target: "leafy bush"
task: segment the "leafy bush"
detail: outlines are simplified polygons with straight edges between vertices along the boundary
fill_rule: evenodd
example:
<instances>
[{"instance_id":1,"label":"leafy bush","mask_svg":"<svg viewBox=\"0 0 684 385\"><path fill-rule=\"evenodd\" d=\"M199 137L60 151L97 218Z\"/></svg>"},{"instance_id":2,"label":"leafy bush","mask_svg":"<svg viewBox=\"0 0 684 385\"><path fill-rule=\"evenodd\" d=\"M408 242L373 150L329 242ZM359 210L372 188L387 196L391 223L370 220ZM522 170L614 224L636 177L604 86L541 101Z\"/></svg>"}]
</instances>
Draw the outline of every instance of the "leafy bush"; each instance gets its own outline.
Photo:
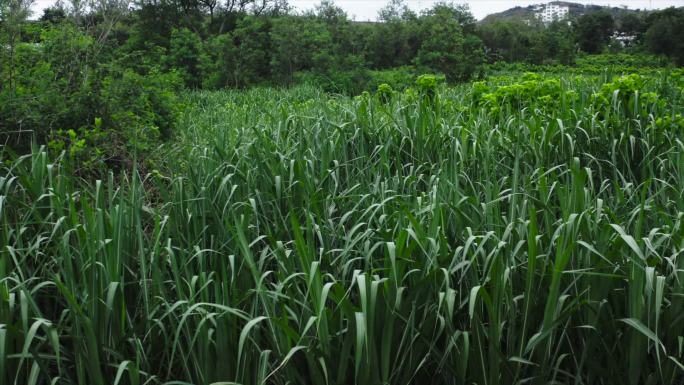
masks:
<instances>
[{"instance_id":1,"label":"leafy bush","mask_svg":"<svg viewBox=\"0 0 684 385\"><path fill-rule=\"evenodd\" d=\"M294 77L297 83L312 85L322 88L326 92L350 95L356 95L370 88L370 77L368 71L363 68L348 70L337 70L324 73L312 71L300 72L296 73Z\"/></svg>"},{"instance_id":2,"label":"leafy bush","mask_svg":"<svg viewBox=\"0 0 684 385\"><path fill-rule=\"evenodd\" d=\"M488 73L520 73L529 72L563 74L571 73L584 74L602 74L606 72L620 74L637 73L646 75L656 70L660 70L667 69L672 63L666 57L643 54L629 54L622 53L618 54L609 54L587 55L579 56L576 60L575 64L570 66L557 64L552 64L538 65L518 62L514 63L509 63L501 61L488 65L487 70Z\"/></svg>"},{"instance_id":3,"label":"leafy bush","mask_svg":"<svg viewBox=\"0 0 684 385\"><path fill-rule=\"evenodd\" d=\"M462 8L456 8L442 3L436 5L427 15L423 24L423 40L415 62L420 66L430 70L439 72L445 75L447 82L452 83L467 81L480 75L484 61L484 51L482 41L476 36L470 32L470 21L461 19L468 19L470 14L464 14Z\"/></svg>"},{"instance_id":4,"label":"leafy bush","mask_svg":"<svg viewBox=\"0 0 684 385\"><path fill-rule=\"evenodd\" d=\"M24 45L20 50L20 65L13 87L0 88L0 131L8 136L6 142L18 152L25 152L30 148L33 137L39 144L49 143L49 148L55 151L65 150L81 170L97 171L104 164L114 167L129 165L136 153L141 158L162 140L170 137L179 107L176 94L180 86L179 77L174 73L163 73L153 67L141 74L112 59L109 63L96 56L104 54L92 38L72 26L67 24L45 30L38 44Z\"/></svg>"},{"instance_id":5,"label":"leafy bush","mask_svg":"<svg viewBox=\"0 0 684 385\"><path fill-rule=\"evenodd\" d=\"M172 30L169 52L166 61L166 65L169 70L174 70L178 71L186 86L190 88L199 88L202 86L203 72L203 65L206 61L203 42L197 34L186 28Z\"/></svg>"},{"instance_id":6,"label":"leafy bush","mask_svg":"<svg viewBox=\"0 0 684 385\"><path fill-rule=\"evenodd\" d=\"M208 89L218 89L234 85L239 84L237 68L237 48L234 43L231 34L227 33L213 37L206 43L207 53L203 67L203 72L205 75L202 81L203 88Z\"/></svg>"},{"instance_id":7,"label":"leafy bush","mask_svg":"<svg viewBox=\"0 0 684 385\"><path fill-rule=\"evenodd\" d=\"M366 89L377 89L382 84L386 84L397 90L403 90L414 85L414 83L416 76L416 71L415 67L409 66L400 67L391 69L369 71L369 80Z\"/></svg>"},{"instance_id":8,"label":"leafy bush","mask_svg":"<svg viewBox=\"0 0 684 385\"><path fill-rule=\"evenodd\" d=\"M644 54L635 54L619 53L617 54L583 55L576 59L576 66L580 68L586 68L588 69L592 67L605 68L613 67L614 68L627 68L631 69L646 68L656 68L665 67L672 64L670 60L663 56Z\"/></svg>"},{"instance_id":9,"label":"leafy bush","mask_svg":"<svg viewBox=\"0 0 684 385\"><path fill-rule=\"evenodd\" d=\"M573 92L568 92L564 93L559 79L555 78L544 79L539 74L531 73L525 73L518 82L506 85L489 86L484 82L477 82L472 85L472 95L473 99L478 105L487 107L490 112L497 114L503 105L508 105L515 109L521 109L525 107L532 106L546 110L552 109L558 106L563 98L568 98L573 99L578 96Z\"/></svg>"},{"instance_id":10,"label":"leafy bush","mask_svg":"<svg viewBox=\"0 0 684 385\"><path fill-rule=\"evenodd\" d=\"M637 74L628 75L620 77L611 82L606 83L601 86L600 90L592 95L595 107L602 110L610 108L625 113L627 117L636 117L647 118L652 105L659 102L658 95L654 92L644 92L646 83L646 79Z\"/></svg>"},{"instance_id":11,"label":"leafy bush","mask_svg":"<svg viewBox=\"0 0 684 385\"><path fill-rule=\"evenodd\" d=\"M379 85L376 92L376 96L381 102L382 103L389 103L391 100L395 92L390 85L384 83Z\"/></svg>"},{"instance_id":12,"label":"leafy bush","mask_svg":"<svg viewBox=\"0 0 684 385\"><path fill-rule=\"evenodd\" d=\"M423 97L430 101L433 101L437 94L438 77L434 75L430 74L423 74L417 78L415 83L418 90Z\"/></svg>"}]
</instances>

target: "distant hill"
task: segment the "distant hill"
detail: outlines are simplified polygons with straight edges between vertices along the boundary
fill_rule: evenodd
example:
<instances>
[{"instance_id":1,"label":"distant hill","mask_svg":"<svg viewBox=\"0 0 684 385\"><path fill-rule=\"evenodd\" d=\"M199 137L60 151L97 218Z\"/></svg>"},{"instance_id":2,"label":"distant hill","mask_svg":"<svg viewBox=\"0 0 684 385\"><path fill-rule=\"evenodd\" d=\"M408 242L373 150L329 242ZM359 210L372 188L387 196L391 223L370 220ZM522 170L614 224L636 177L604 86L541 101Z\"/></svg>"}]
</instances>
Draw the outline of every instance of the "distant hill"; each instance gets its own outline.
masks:
<instances>
[{"instance_id":1,"label":"distant hill","mask_svg":"<svg viewBox=\"0 0 684 385\"><path fill-rule=\"evenodd\" d=\"M562 6L567 6L569 9L569 20L585 14L601 11L608 11L613 17L618 18L627 13L644 12L645 10L637 10L618 7L610 7L595 5L585 5L577 3L561 1L552 1L550 2L543 2L525 7L518 6L502 12L491 14L484 18L481 23L493 22L498 20L513 19L534 20L536 9L540 6L551 4L556 4Z\"/></svg>"}]
</instances>

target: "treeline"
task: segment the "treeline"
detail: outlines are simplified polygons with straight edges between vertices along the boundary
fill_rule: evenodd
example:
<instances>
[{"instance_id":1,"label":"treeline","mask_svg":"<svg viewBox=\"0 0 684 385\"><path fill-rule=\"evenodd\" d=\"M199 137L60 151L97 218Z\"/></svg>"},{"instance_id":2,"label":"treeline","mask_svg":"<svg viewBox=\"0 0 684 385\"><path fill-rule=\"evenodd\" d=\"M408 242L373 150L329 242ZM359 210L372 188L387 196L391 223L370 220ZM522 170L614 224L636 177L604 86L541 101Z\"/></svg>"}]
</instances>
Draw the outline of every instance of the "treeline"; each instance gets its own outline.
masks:
<instances>
[{"instance_id":1,"label":"treeline","mask_svg":"<svg viewBox=\"0 0 684 385\"><path fill-rule=\"evenodd\" d=\"M441 73L450 84L484 76L486 64L503 61L536 64L571 64L583 53L628 51L664 54L680 65L684 63L684 9L672 9L646 14L637 14L617 20L600 12L549 25L512 20L478 24L467 7L442 2L419 14L409 9L403 0L391 0L379 13L378 22L355 22L331 1L323 0L314 10L295 14L284 0L141 0L132 5L125 0L73 0L45 10L36 21L28 21L32 0L0 0L0 142L16 149L27 150L32 137L58 151L66 150L86 168L103 161L123 165L136 155L151 151L159 140L169 136L181 106L176 98L180 88L201 89L242 88L259 85L315 84L327 91L353 94L374 89L383 82L398 88L412 83L418 73ZM630 40L617 43L616 37L627 36Z\"/></svg>"},{"instance_id":2,"label":"treeline","mask_svg":"<svg viewBox=\"0 0 684 385\"><path fill-rule=\"evenodd\" d=\"M305 81L318 84L330 91L355 93L364 89L374 76L369 71L411 66L419 68L419 72L441 72L449 82L464 81L480 74L485 60L483 43L477 36L476 21L466 7L443 3L419 14L412 11L401 1L395 0L382 9L377 23L352 21L346 13L331 1L322 1L314 10L300 14L294 14L286 4L273 0L229 2L223 4L196 2L188 6L187 1L141 2L119 31L122 45L132 52L158 50L159 67L179 70L187 88L201 88L244 87L261 84L288 84Z\"/></svg>"},{"instance_id":3,"label":"treeline","mask_svg":"<svg viewBox=\"0 0 684 385\"><path fill-rule=\"evenodd\" d=\"M606 11L591 12L574 19L554 22L547 26L541 23L515 18L495 21L479 25L477 34L483 40L489 61L524 62L532 64L574 64L576 56L580 54L622 53L646 53L666 56L679 66L684 65L684 41L679 37L684 36L684 8L669 8L661 11L651 12L631 12L619 14L617 17Z\"/></svg>"},{"instance_id":4,"label":"treeline","mask_svg":"<svg viewBox=\"0 0 684 385\"><path fill-rule=\"evenodd\" d=\"M440 72L451 82L465 81L483 74L483 63L499 61L573 65L577 54L626 51L655 53L668 56L679 65L684 64L684 46L679 36L684 36L684 9L673 8L653 13L626 13L616 20L609 12L593 12L571 21L560 21L547 26L527 20L504 20L478 25L466 7L443 3L418 14L409 9L403 0L391 0L379 13L377 22L355 22L331 1L324 0L314 10L296 15L284 0L141 0L130 9L124 9L114 23L107 24L109 10L104 7L79 10L75 5L46 9L40 19L43 24L31 28L41 30L66 23L89 29L107 28L107 42L115 57L134 56L133 64L153 65L165 71L177 70L186 88L246 87L261 84L289 84L305 81L317 83L330 91L357 93L379 76L368 71L403 68L403 73ZM28 32L21 38L27 42L39 42L44 35Z\"/></svg>"}]
</instances>

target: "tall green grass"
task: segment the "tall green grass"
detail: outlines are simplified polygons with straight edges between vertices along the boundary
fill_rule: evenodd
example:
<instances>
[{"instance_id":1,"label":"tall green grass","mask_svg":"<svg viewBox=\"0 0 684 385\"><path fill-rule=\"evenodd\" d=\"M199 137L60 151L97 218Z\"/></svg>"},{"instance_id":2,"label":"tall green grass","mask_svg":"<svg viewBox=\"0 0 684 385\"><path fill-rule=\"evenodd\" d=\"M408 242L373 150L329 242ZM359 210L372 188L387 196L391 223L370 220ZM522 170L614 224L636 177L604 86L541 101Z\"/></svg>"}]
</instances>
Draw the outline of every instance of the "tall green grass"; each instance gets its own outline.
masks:
<instances>
[{"instance_id":1,"label":"tall green grass","mask_svg":"<svg viewBox=\"0 0 684 385\"><path fill-rule=\"evenodd\" d=\"M311 88L189 93L183 124L175 142L158 148L160 163L146 176L134 171L91 182L71 175L69 159L48 156L43 149L4 163L0 172L0 384L553 384L655 384L684 382L684 226L684 131L656 125L655 119L682 113L682 97L667 78L652 78L647 88L663 94L664 102L647 106L649 116L632 116L618 101L600 110L590 103L602 80L571 78L561 83L581 96L574 101L562 100L553 110L501 105L503 113L494 115L473 103L468 86L440 90L434 99L409 90L386 101L367 94L354 98L327 95Z\"/></svg>"}]
</instances>

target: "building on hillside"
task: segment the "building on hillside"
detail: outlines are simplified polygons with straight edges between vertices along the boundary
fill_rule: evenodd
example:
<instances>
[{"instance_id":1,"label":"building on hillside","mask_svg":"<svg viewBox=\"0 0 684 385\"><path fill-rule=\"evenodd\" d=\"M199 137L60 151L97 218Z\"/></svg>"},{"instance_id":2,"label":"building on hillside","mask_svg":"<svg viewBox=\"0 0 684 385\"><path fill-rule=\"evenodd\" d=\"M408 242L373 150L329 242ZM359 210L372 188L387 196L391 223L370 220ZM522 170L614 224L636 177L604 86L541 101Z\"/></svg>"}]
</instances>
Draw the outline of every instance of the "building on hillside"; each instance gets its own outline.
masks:
<instances>
[{"instance_id":1,"label":"building on hillside","mask_svg":"<svg viewBox=\"0 0 684 385\"><path fill-rule=\"evenodd\" d=\"M620 46L625 47L627 47L633 45L636 39L636 35L632 35L624 33L621 33L616 31L610 38L620 44Z\"/></svg>"},{"instance_id":2,"label":"building on hillside","mask_svg":"<svg viewBox=\"0 0 684 385\"><path fill-rule=\"evenodd\" d=\"M537 19L541 20L543 23L548 24L558 20L563 20L568 16L569 12L569 7L559 3L553 2L548 4L539 6L536 9L535 15Z\"/></svg>"}]
</instances>

